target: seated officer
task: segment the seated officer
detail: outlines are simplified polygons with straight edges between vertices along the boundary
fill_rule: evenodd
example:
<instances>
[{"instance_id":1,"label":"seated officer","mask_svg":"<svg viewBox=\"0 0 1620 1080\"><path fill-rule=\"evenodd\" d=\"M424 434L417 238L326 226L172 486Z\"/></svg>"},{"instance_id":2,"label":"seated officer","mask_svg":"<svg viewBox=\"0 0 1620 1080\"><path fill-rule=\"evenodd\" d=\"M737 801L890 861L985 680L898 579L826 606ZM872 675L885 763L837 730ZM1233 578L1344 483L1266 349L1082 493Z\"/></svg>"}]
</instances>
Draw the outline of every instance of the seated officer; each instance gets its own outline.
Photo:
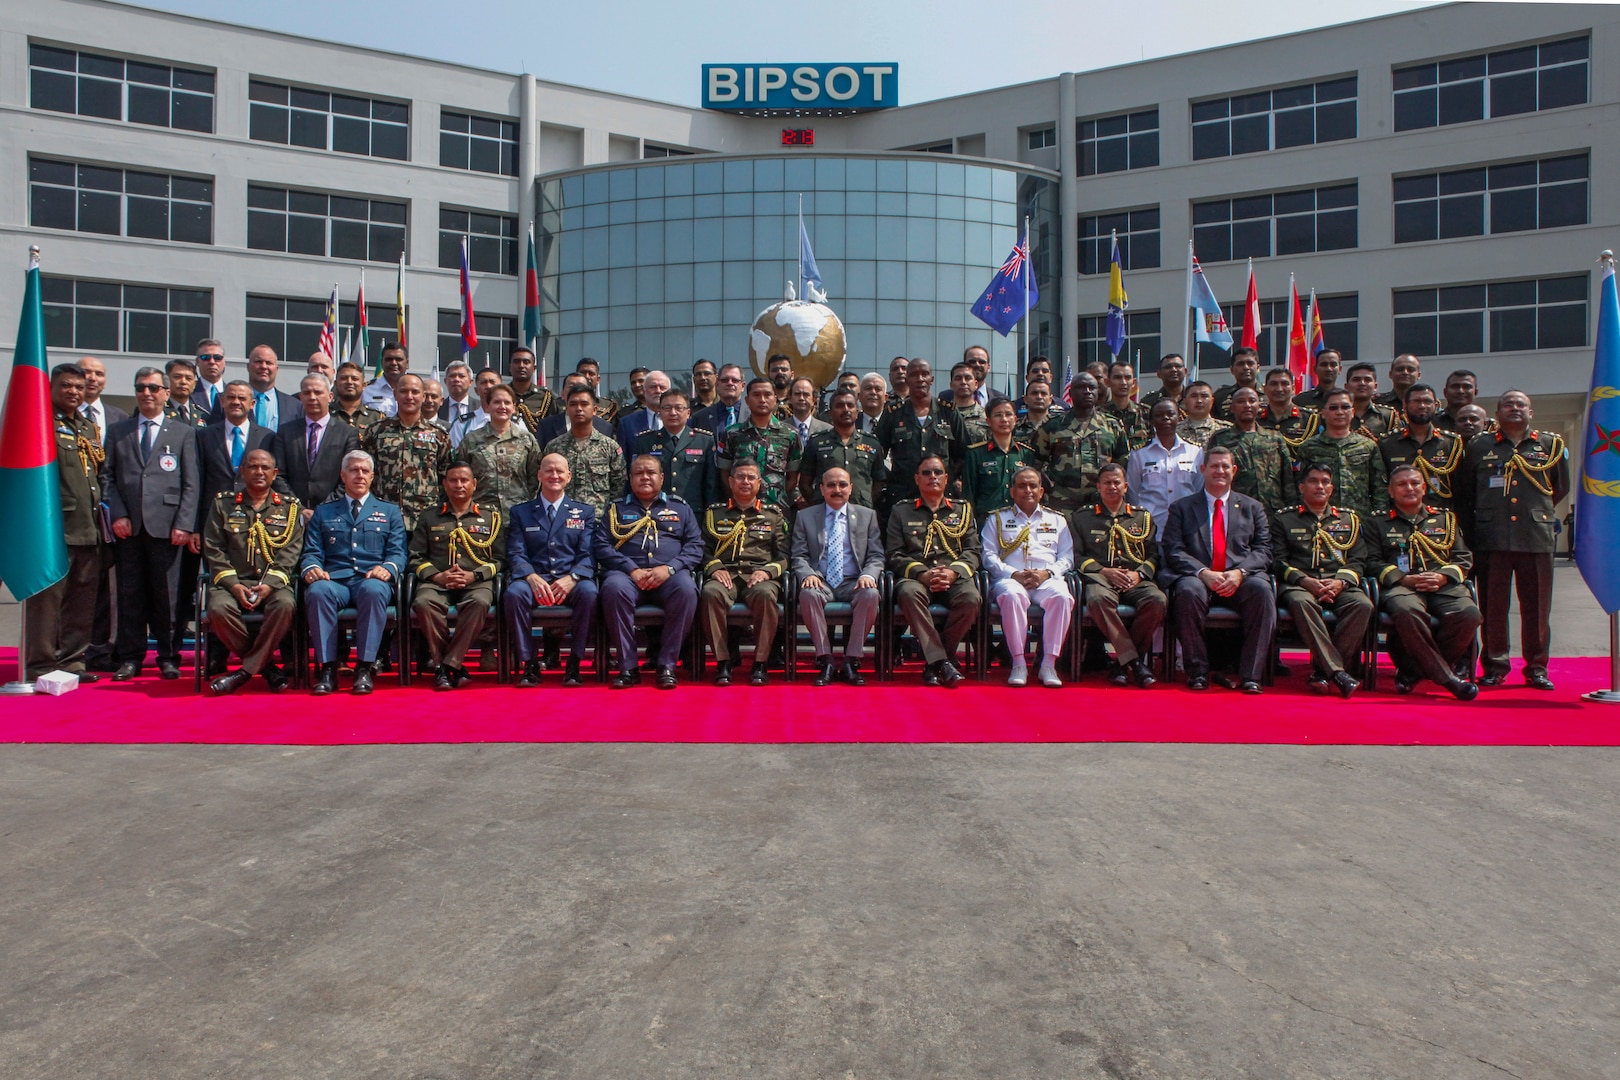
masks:
<instances>
[{"instance_id":1,"label":"seated officer","mask_svg":"<svg viewBox=\"0 0 1620 1080\"><path fill-rule=\"evenodd\" d=\"M1156 525L1149 511L1126 502L1127 485L1125 468L1116 463L1107 463L1098 471L1098 504L1077 510L1072 517L1072 529L1087 613L1115 652L1109 680L1116 686L1126 686L1132 681L1144 689L1156 684L1148 662L1152 654L1154 636L1166 619L1167 598L1153 580L1161 561ZM1117 611L1121 604L1135 609L1132 625L1127 629Z\"/></svg>"},{"instance_id":2,"label":"seated officer","mask_svg":"<svg viewBox=\"0 0 1620 1080\"><path fill-rule=\"evenodd\" d=\"M953 661L957 648L977 619L982 601L973 579L980 563L980 545L970 504L964 500L951 501L944 496L949 477L943 458L929 452L920 459L914 477L918 497L895 505L890 513L885 545L895 580L895 602L923 652L927 664L922 685L956 687L964 677ZM928 607L936 595L949 610L943 632L937 631Z\"/></svg>"},{"instance_id":3,"label":"seated officer","mask_svg":"<svg viewBox=\"0 0 1620 1080\"><path fill-rule=\"evenodd\" d=\"M1389 490L1394 509L1379 517L1371 540L1376 546L1375 565L1383 592L1382 605L1395 624L1389 647L1396 666L1395 692L1410 693L1422 676L1430 678L1460 700L1469 701L1478 696L1478 685L1456 674L1471 662L1472 648L1483 618L1464 583L1474 559L1462 540L1454 512L1424 505L1427 486L1423 473L1413 465L1397 465L1390 471ZM1430 630L1429 616L1439 618L1438 634Z\"/></svg>"},{"instance_id":4,"label":"seated officer","mask_svg":"<svg viewBox=\"0 0 1620 1080\"><path fill-rule=\"evenodd\" d=\"M263 673L270 688L277 693L287 686L288 675L275 665L266 665L271 651L285 638L296 614L296 599L291 581L304 541L304 525L299 501L270 490L277 476L273 455L258 448L244 454L239 470L244 490L216 494L204 525L202 544L203 566L210 583L207 606L212 629L226 648L242 657L240 670L216 677L209 685L215 694L229 694L247 683L255 673ZM250 632L242 616L257 611L264 616L256 634Z\"/></svg>"},{"instance_id":5,"label":"seated officer","mask_svg":"<svg viewBox=\"0 0 1620 1080\"><path fill-rule=\"evenodd\" d=\"M436 671L435 690L452 690L472 681L463 664L465 654L482 632L494 601L495 579L505 558L506 532L497 500L474 503L477 482L470 462L454 462L440 480L447 501L422 510L411 538L409 562L418 576L410 609L412 620L425 639L430 659ZM453 638L448 631L448 614L452 604L458 613Z\"/></svg>"},{"instance_id":6,"label":"seated officer","mask_svg":"<svg viewBox=\"0 0 1620 1080\"><path fill-rule=\"evenodd\" d=\"M1274 526L1273 544L1279 603L1290 612L1297 630L1308 643L1314 668L1309 684L1317 693L1337 692L1347 699L1359 688L1359 681L1346 670L1345 657L1354 657L1361 652L1374 604L1360 587L1368 554L1363 519L1351 508L1332 505L1334 465L1327 461L1317 461L1303 468L1297 483L1303 504L1279 512ZM1333 610L1337 626L1330 636L1323 617L1324 607Z\"/></svg>"},{"instance_id":7,"label":"seated officer","mask_svg":"<svg viewBox=\"0 0 1620 1080\"><path fill-rule=\"evenodd\" d=\"M812 642L817 673L811 684L822 687L834 680L834 665L825 612L826 604L835 600L851 604L852 616L839 675L849 685L865 686L865 679L859 672L868 633L877 619L880 600L878 582L884 567L885 555L875 509L853 503L853 483L849 472L835 466L822 472L820 505L803 508L794 519L791 547L792 566L799 583L799 611Z\"/></svg>"},{"instance_id":8,"label":"seated officer","mask_svg":"<svg viewBox=\"0 0 1620 1080\"><path fill-rule=\"evenodd\" d=\"M539 686L542 672L532 639L532 613L535 605L567 605L572 612L570 653L563 680L564 687L581 687L581 658L590 645L598 595L593 550L597 518L593 507L565 495L572 476L565 456L549 453L542 460L539 472L540 494L536 499L513 506L507 546L510 578L504 597L504 613L523 671L519 687Z\"/></svg>"},{"instance_id":9,"label":"seated officer","mask_svg":"<svg viewBox=\"0 0 1620 1080\"><path fill-rule=\"evenodd\" d=\"M703 559L703 537L694 512L681 498L662 493L663 470L658 458L643 454L634 459L629 470L631 494L610 503L595 532L595 560L602 574L600 593L611 639L618 653L620 670L611 687L621 690L639 684L634 618L637 603L657 603L664 608L664 623L656 661L658 689L676 689L675 667L695 612L698 592L692 575Z\"/></svg>"},{"instance_id":10,"label":"seated officer","mask_svg":"<svg viewBox=\"0 0 1620 1080\"><path fill-rule=\"evenodd\" d=\"M1018 468L1011 477L1010 491L1013 505L989 512L981 534L984 566L991 578L991 597L999 606L1005 640L1013 661L1007 685L1017 687L1027 685L1026 654L1029 606L1039 604L1043 611L1043 651L1038 677L1043 687L1062 687L1055 667L1068 634L1075 600L1064 577L1074 564L1074 548L1066 518L1039 505L1043 487L1040 470L1028 465ZM1009 404L999 398L995 404Z\"/></svg>"},{"instance_id":11,"label":"seated officer","mask_svg":"<svg viewBox=\"0 0 1620 1080\"><path fill-rule=\"evenodd\" d=\"M345 456L341 469L344 495L317 508L307 524L300 566L305 588L306 613L320 670L311 691L315 695L332 694L337 687L338 611L351 606L356 610L356 646L358 654L353 693L368 694L374 690L375 663L390 604L395 596L395 580L403 571L406 558L406 532L400 506L377 499L369 493L375 466L369 453L354 450Z\"/></svg>"},{"instance_id":12,"label":"seated officer","mask_svg":"<svg viewBox=\"0 0 1620 1080\"><path fill-rule=\"evenodd\" d=\"M705 634L716 659L715 685L726 686L731 684L731 658L727 630L727 613L740 596L750 610L757 640L749 682L758 687L768 682L767 663L779 623L780 584L788 562L788 526L781 509L759 503L760 469L754 461L742 459L733 464L727 479L733 497L706 509L703 526L708 553L702 571L699 611Z\"/></svg>"}]
</instances>

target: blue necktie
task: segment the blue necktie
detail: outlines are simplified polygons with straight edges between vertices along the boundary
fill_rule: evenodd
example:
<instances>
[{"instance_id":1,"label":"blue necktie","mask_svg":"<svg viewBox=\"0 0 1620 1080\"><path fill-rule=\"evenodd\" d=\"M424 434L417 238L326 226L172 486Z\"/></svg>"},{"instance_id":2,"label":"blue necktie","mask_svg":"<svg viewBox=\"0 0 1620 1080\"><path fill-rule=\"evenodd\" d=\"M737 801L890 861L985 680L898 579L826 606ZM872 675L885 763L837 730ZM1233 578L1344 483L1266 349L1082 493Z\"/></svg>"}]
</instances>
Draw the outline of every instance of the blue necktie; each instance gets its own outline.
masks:
<instances>
[{"instance_id":1,"label":"blue necktie","mask_svg":"<svg viewBox=\"0 0 1620 1080\"><path fill-rule=\"evenodd\" d=\"M272 427L269 412L269 393L260 391L256 396L254 422L261 426Z\"/></svg>"},{"instance_id":2,"label":"blue necktie","mask_svg":"<svg viewBox=\"0 0 1620 1080\"><path fill-rule=\"evenodd\" d=\"M232 427L231 456L231 466L233 472L238 472L244 450L244 440L240 427Z\"/></svg>"},{"instance_id":3,"label":"blue necktie","mask_svg":"<svg viewBox=\"0 0 1620 1080\"><path fill-rule=\"evenodd\" d=\"M155 441L155 434L157 425L155 421L148 419L143 421L143 433L140 445L141 462L144 466L148 460Z\"/></svg>"},{"instance_id":4,"label":"blue necktie","mask_svg":"<svg viewBox=\"0 0 1620 1080\"><path fill-rule=\"evenodd\" d=\"M834 511L831 516L825 560L826 564L825 580L829 588L836 589L845 578L845 567L844 550L846 543L846 527L842 511Z\"/></svg>"}]
</instances>

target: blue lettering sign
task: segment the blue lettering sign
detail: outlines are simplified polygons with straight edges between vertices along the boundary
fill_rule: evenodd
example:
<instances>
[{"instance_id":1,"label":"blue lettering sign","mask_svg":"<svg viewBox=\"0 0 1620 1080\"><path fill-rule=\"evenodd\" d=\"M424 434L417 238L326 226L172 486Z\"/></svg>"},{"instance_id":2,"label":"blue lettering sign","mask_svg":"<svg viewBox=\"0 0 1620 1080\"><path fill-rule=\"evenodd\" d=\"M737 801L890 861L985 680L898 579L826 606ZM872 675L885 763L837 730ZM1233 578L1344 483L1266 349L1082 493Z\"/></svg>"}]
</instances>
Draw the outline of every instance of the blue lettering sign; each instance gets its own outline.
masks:
<instances>
[{"instance_id":1,"label":"blue lettering sign","mask_svg":"<svg viewBox=\"0 0 1620 1080\"><path fill-rule=\"evenodd\" d=\"M898 63L819 63L811 64L703 64L702 107L726 111L761 112L851 111L889 108L898 105Z\"/></svg>"}]
</instances>

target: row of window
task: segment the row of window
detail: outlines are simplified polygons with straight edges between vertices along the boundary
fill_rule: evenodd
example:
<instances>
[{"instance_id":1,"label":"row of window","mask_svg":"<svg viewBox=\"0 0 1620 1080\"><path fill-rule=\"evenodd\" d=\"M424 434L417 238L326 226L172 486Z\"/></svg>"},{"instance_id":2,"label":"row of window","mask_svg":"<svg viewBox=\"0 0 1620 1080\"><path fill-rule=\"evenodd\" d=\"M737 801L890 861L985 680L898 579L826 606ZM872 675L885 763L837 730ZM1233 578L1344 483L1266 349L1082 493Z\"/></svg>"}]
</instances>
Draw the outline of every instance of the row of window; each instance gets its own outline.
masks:
<instances>
[{"instance_id":1,"label":"row of window","mask_svg":"<svg viewBox=\"0 0 1620 1080\"><path fill-rule=\"evenodd\" d=\"M1589 154L1581 154L1393 178L1394 240L1397 244L1582 225L1589 223ZM1195 202L1192 207L1194 247L1204 263L1359 247L1357 183ZM1112 235L1118 234L1123 270L1161 267L1159 207L1109 211L1078 219L1079 269L1083 275L1108 273Z\"/></svg>"}]
</instances>

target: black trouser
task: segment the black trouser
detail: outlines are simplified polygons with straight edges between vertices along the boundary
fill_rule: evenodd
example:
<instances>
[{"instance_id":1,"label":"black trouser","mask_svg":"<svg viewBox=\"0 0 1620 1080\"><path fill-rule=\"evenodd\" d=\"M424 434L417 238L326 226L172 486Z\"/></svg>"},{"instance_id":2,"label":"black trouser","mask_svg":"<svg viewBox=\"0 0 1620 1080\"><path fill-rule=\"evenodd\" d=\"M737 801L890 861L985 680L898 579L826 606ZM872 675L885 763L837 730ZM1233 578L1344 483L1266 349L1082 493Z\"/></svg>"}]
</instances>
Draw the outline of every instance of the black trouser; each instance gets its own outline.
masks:
<instances>
[{"instance_id":1,"label":"black trouser","mask_svg":"<svg viewBox=\"0 0 1620 1080\"><path fill-rule=\"evenodd\" d=\"M1516 582L1520 613L1521 653L1525 662L1525 675L1546 674L1550 651L1550 614L1553 585L1553 554L1509 551L1476 552L1475 561L1480 586L1483 621L1483 670L1486 675L1506 676L1510 669L1510 587Z\"/></svg>"},{"instance_id":2,"label":"black trouser","mask_svg":"<svg viewBox=\"0 0 1620 1080\"><path fill-rule=\"evenodd\" d=\"M1246 576L1233 596L1219 598L1194 575L1175 580L1172 602L1174 627L1188 677L1208 674L1210 668L1208 644L1205 638L1205 625L1210 605L1216 600L1238 612L1241 624L1242 644L1238 675L1241 680L1260 682L1270 660L1269 653L1275 630L1276 604L1270 576L1264 573Z\"/></svg>"},{"instance_id":3,"label":"black trouser","mask_svg":"<svg viewBox=\"0 0 1620 1080\"><path fill-rule=\"evenodd\" d=\"M174 609L177 595L180 547L172 544L167 536L155 537L142 533L117 543L118 599L118 623L115 659L120 663L144 664L149 633L156 645L158 662L178 663L180 658L173 639Z\"/></svg>"}]
</instances>

